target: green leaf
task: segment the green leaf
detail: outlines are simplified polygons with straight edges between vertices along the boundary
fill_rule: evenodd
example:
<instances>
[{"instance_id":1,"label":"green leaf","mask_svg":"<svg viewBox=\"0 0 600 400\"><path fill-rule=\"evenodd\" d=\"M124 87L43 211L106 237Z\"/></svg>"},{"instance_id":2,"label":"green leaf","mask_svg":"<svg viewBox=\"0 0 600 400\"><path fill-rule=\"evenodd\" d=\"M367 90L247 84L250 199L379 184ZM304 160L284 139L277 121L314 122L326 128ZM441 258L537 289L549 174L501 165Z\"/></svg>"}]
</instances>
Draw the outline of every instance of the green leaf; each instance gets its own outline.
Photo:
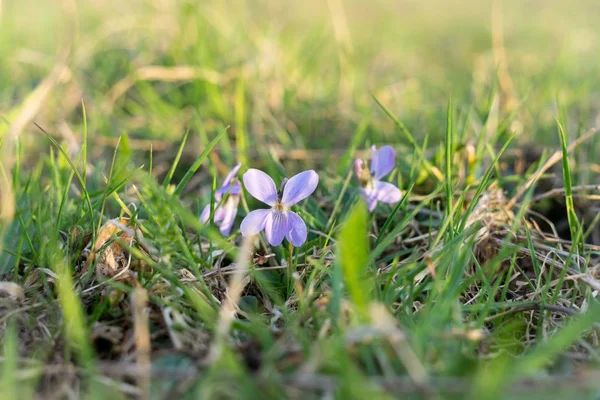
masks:
<instances>
[{"instance_id":1,"label":"green leaf","mask_svg":"<svg viewBox=\"0 0 600 400\"><path fill-rule=\"evenodd\" d=\"M358 201L350 212L348 217L340 233L338 245L338 259L341 264L345 284L350 295L351 300L359 316L363 320L368 319L368 306L370 295L373 287L371 275L369 277L368 262L369 247L368 238L368 212L363 201Z\"/></svg>"}]
</instances>

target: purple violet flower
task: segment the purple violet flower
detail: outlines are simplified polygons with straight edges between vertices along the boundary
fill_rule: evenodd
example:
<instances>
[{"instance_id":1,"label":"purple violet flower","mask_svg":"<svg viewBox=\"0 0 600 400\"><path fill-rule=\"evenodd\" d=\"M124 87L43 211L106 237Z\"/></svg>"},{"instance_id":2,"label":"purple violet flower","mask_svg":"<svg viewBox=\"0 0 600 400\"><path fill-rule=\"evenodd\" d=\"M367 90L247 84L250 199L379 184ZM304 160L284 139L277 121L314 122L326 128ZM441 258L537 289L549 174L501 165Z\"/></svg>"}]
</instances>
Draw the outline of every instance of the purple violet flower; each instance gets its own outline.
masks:
<instances>
[{"instance_id":1,"label":"purple violet flower","mask_svg":"<svg viewBox=\"0 0 600 400\"><path fill-rule=\"evenodd\" d=\"M220 231L224 236L228 236L232 227L236 216L241 193L241 185L236 177L241 165L238 163L229 173L225 179L221 187L215 191L215 200L214 204L216 208L214 211L213 219ZM202 223L209 223L211 209L209 203L203 210L200 217Z\"/></svg>"},{"instance_id":2,"label":"purple violet flower","mask_svg":"<svg viewBox=\"0 0 600 400\"><path fill-rule=\"evenodd\" d=\"M378 150L374 144L371 148L371 166L370 170L366 168L366 161L357 158L354 163L355 170L361 186L361 192L366 202L370 213L374 210L378 201L386 203L396 203L400 201L402 194L400 190L393 184L381 181L381 179L392 171L395 165L395 152L391 146L384 146Z\"/></svg>"},{"instance_id":3,"label":"purple violet flower","mask_svg":"<svg viewBox=\"0 0 600 400\"><path fill-rule=\"evenodd\" d=\"M311 195L317 187L319 179L318 174L312 170L302 172L289 179L284 179L278 192L272 178L262 171L255 169L249 169L243 176L244 185L246 189L252 196L271 207L270 209L258 209L251 212L244 218L241 224L241 232L243 236L249 236L257 234L264 230L267 240L273 247L282 243L284 236L294 247L300 247L307 239L307 228L302 218L289 208Z\"/></svg>"}]
</instances>

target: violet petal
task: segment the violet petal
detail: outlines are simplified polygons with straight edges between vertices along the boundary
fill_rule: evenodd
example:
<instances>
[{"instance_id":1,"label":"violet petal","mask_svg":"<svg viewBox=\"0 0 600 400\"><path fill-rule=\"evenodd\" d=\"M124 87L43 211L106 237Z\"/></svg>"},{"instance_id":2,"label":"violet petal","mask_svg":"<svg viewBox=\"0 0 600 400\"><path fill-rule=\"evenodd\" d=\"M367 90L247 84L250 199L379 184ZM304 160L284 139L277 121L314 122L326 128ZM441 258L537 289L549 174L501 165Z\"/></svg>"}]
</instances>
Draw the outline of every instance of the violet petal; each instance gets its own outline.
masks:
<instances>
[{"instance_id":1,"label":"violet petal","mask_svg":"<svg viewBox=\"0 0 600 400\"><path fill-rule=\"evenodd\" d=\"M200 216L200 221L205 224L206 223L208 222L210 215L210 204L206 206L205 206Z\"/></svg>"},{"instance_id":2,"label":"violet petal","mask_svg":"<svg viewBox=\"0 0 600 400\"><path fill-rule=\"evenodd\" d=\"M238 182L234 182L236 183L225 185L227 186L223 186L215 191L215 196L219 196L221 197L226 194L235 195L239 195L241 192L241 184Z\"/></svg>"},{"instance_id":3,"label":"violet petal","mask_svg":"<svg viewBox=\"0 0 600 400\"><path fill-rule=\"evenodd\" d=\"M229 173L226 177L222 185L222 187L229 186L232 181L236 176L241 166L241 163L238 163Z\"/></svg>"},{"instance_id":4,"label":"violet petal","mask_svg":"<svg viewBox=\"0 0 600 400\"><path fill-rule=\"evenodd\" d=\"M222 206L218 206L214 211L213 220L216 224L216 222L220 222L224 217L224 211ZM205 207L205 208L201 214L201 221L204 223L208 223L210 218L210 204ZM217 204L217 202L215 202L215 207Z\"/></svg>"},{"instance_id":5,"label":"violet petal","mask_svg":"<svg viewBox=\"0 0 600 400\"><path fill-rule=\"evenodd\" d=\"M360 190L362 195L364 199L367 204L368 210L371 212L376 208L377 202L376 192L372 189L365 189L361 188Z\"/></svg>"},{"instance_id":6,"label":"violet petal","mask_svg":"<svg viewBox=\"0 0 600 400\"><path fill-rule=\"evenodd\" d=\"M402 197L402 193L399 188L394 185L390 183L379 181L375 181L375 196L377 200L386 203L396 203L400 201Z\"/></svg>"},{"instance_id":7,"label":"violet petal","mask_svg":"<svg viewBox=\"0 0 600 400\"><path fill-rule=\"evenodd\" d=\"M220 226L220 232L225 236L229 236L232 227L236 217L239 201L239 196L229 196L224 206L224 216Z\"/></svg>"},{"instance_id":8,"label":"violet petal","mask_svg":"<svg viewBox=\"0 0 600 400\"><path fill-rule=\"evenodd\" d=\"M277 246L282 243L283 240L287 233L289 232L287 212L272 210L268 216L266 221L265 228L265 234L268 242L273 246Z\"/></svg>"},{"instance_id":9,"label":"violet petal","mask_svg":"<svg viewBox=\"0 0 600 400\"><path fill-rule=\"evenodd\" d=\"M265 172L255 169L250 169L243 175L243 180L247 191L255 198L271 206L277 203L277 190L274 182Z\"/></svg>"},{"instance_id":10,"label":"violet petal","mask_svg":"<svg viewBox=\"0 0 600 400\"><path fill-rule=\"evenodd\" d=\"M271 212L271 210L265 209L259 209L251 212L242 220L240 228L243 236L249 236L257 234L263 230L265 226L267 219Z\"/></svg>"},{"instance_id":11,"label":"violet petal","mask_svg":"<svg viewBox=\"0 0 600 400\"><path fill-rule=\"evenodd\" d=\"M301 217L294 212L288 211L288 223L289 231L286 236L287 239L293 246L298 247L305 243L307 238L307 228L305 223Z\"/></svg>"},{"instance_id":12,"label":"violet petal","mask_svg":"<svg viewBox=\"0 0 600 400\"><path fill-rule=\"evenodd\" d=\"M224 209L222 205L218 207L217 207L215 211L214 210L213 221L216 223L222 221L225 215Z\"/></svg>"},{"instance_id":13,"label":"violet petal","mask_svg":"<svg viewBox=\"0 0 600 400\"><path fill-rule=\"evenodd\" d=\"M394 168L395 164L395 153L394 149L390 146L384 146L377 151L377 150L372 149L372 154L376 154L372 159L371 168L371 172L375 179L380 179L385 176L389 174Z\"/></svg>"},{"instance_id":14,"label":"violet petal","mask_svg":"<svg viewBox=\"0 0 600 400\"><path fill-rule=\"evenodd\" d=\"M371 161L370 166L371 164L371 169L370 169L372 174L378 169L379 159L379 153L375 145L371 145Z\"/></svg>"},{"instance_id":15,"label":"violet petal","mask_svg":"<svg viewBox=\"0 0 600 400\"><path fill-rule=\"evenodd\" d=\"M355 159L354 163L354 167L357 178L361 178L362 171L364 167L364 161L361 159Z\"/></svg>"},{"instance_id":16,"label":"violet petal","mask_svg":"<svg viewBox=\"0 0 600 400\"><path fill-rule=\"evenodd\" d=\"M319 180L318 174L314 170L309 170L300 173L290 178L284 188L281 202L284 206L289 207L301 201L312 194L315 190L318 184Z\"/></svg>"}]
</instances>

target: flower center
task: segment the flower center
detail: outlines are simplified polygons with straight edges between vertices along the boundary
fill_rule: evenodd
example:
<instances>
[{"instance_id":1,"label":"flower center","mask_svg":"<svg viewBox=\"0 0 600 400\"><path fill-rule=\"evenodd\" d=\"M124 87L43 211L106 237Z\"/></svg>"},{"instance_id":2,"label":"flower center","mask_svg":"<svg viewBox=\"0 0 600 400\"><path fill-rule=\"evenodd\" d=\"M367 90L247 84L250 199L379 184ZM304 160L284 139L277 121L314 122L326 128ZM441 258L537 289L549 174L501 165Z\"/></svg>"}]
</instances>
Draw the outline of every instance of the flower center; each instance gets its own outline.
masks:
<instances>
[{"instance_id":1,"label":"flower center","mask_svg":"<svg viewBox=\"0 0 600 400\"><path fill-rule=\"evenodd\" d=\"M359 178L359 182L362 187L366 189L370 189L374 187L373 179L370 173L369 174L367 170L367 173L362 174Z\"/></svg>"},{"instance_id":2,"label":"flower center","mask_svg":"<svg viewBox=\"0 0 600 400\"><path fill-rule=\"evenodd\" d=\"M374 186L373 181L372 174L369 170L369 169L365 167L366 163L364 159L358 168L357 166L357 171L356 171L359 182L362 188L369 189Z\"/></svg>"},{"instance_id":3,"label":"flower center","mask_svg":"<svg viewBox=\"0 0 600 400\"><path fill-rule=\"evenodd\" d=\"M275 210L280 211L280 212L285 211L285 207L279 202L277 202L273 207Z\"/></svg>"}]
</instances>

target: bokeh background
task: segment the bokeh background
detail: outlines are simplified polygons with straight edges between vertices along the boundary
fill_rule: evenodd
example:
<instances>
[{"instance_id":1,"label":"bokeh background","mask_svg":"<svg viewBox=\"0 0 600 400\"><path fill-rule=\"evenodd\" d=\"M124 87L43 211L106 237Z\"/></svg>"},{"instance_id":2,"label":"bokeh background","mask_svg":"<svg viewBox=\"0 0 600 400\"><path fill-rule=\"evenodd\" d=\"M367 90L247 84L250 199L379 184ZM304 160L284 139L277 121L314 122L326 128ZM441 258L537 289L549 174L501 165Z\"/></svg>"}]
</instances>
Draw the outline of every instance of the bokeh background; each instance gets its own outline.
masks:
<instances>
[{"instance_id":1,"label":"bokeh background","mask_svg":"<svg viewBox=\"0 0 600 400\"><path fill-rule=\"evenodd\" d=\"M186 373L181 387L171 386L170 375L138 373L140 388L183 393L193 382L185 366L197 366L199 398L252 397L267 382L269 393L298 395L295 372L325 373L325 397L339 380L340 397L378 398L379 378L411 376L415 395L436 396L435 388L472 392L473 399L546 397L577 398L574 391L597 390L598 374L579 365L598 362L597 331L580 334L599 319L593 308L597 279L597 254L600 243L598 196L600 135L595 135L555 165L527 191L527 169L560 147L556 118L566 127L565 147L600 122L600 0L400 0L243 0L0 0L0 283L20 289L25 305L0 298L0 334L3 349L0 382L13 390L79 397L84 369L74 369L72 359L85 368L108 360L162 367L177 365ZM225 273L244 270L230 252L242 241L236 230L245 214L259 205L243 195L233 236L225 240L197 220L224 176L237 161L268 172L277 181L307 168L319 171L319 189L297 209L310 229L308 244L294 252L282 246L258 246L232 339L238 346L212 364L213 335L221 303L229 296ZM359 195L351 164L355 154L373 144L392 144L397 151L395 171L387 179L406 192L400 207L379 209L368 221L355 200ZM111 219L127 214L143 234L128 242L138 251L125 254L125 234L105 248ZM113 382L128 390L133 386L113 364L101 364L119 380L104 382L98 397L115 399ZM94 252L101 246L123 262L106 277ZM130 267L138 272L135 280L107 283ZM490 162L513 133L518 134L497 164ZM136 286L131 303L127 286L139 281L150 296ZM400 353L412 347L417 355L408 364ZM146 307L153 331L144 336ZM202 151L229 126L212 151ZM369 254L366 234L377 237ZM566 317L591 309L568 324ZM522 149L526 161L510 159ZM166 308L178 313L167 323ZM447 114L455 119L447 130ZM69 369L52 369L55 362Z\"/></svg>"},{"instance_id":2,"label":"bokeh background","mask_svg":"<svg viewBox=\"0 0 600 400\"><path fill-rule=\"evenodd\" d=\"M0 114L11 121L39 85L49 85L34 107L35 121L75 151L83 130L82 101L85 105L91 147L101 159L103 149L111 149L120 134L128 134L135 149L147 150L151 140L155 151L167 150L190 129L197 150L223 126L231 125L225 149L261 149L278 144L283 149L343 149L357 129L365 129L368 141L402 143L402 138L371 96L378 98L419 138L429 137L429 145L438 145L445 129L446 107L450 95L459 113L460 130L476 137L485 125L491 110L497 107L498 125L509 132L519 132L517 143L558 144L555 119L560 105L567 117L570 138L599 123L600 71L599 32L600 2L592 0L464 1L367 1L363 0L293 1L185 1L163 0L145 1L3 0L0 21ZM48 146L39 129L27 122L19 139L29 154ZM593 142L590 152L599 147Z\"/></svg>"}]
</instances>

